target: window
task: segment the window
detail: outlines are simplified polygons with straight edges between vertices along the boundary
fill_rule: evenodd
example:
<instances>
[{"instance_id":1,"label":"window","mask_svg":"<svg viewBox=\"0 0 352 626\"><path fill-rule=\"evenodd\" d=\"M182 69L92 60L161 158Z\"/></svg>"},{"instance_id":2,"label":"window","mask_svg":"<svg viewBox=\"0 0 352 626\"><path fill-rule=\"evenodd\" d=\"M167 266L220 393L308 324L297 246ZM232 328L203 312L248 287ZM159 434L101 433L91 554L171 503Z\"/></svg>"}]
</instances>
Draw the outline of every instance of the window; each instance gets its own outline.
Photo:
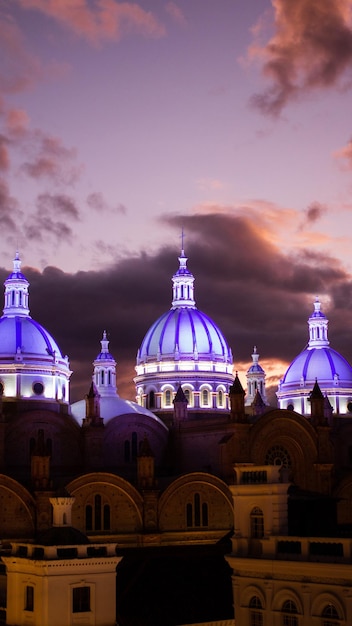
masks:
<instances>
[{"instance_id":1,"label":"window","mask_svg":"<svg viewBox=\"0 0 352 626\"><path fill-rule=\"evenodd\" d=\"M253 596L250 601L249 603L250 613L250 626L263 626L263 621L262 604L260 600L257 596Z\"/></svg>"},{"instance_id":2,"label":"window","mask_svg":"<svg viewBox=\"0 0 352 626\"><path fill-rule=\"evenodd\" d=\"M224 401L224 395L222 390L219 390L218 393L218 405L219 407L223 407Z\"/></svg>"},{"instance_id":3,"label":"window","mask_svg":"<svg viewBox=\"0 0 352 626\"><path fill-rule=\"evenodd\" d=\"M34 587L30 585L27 585L25 589L25 610L33 612L34 610Z\"/></svg>"},{"instance_id":4,"label":"window","mask_svg":"<svg viewBox=\"0 0 352 626\"><path fill-rule=\"evenodd\" d=\"M259 507L255 507L252 511L250 515L251 531L251 537L259 539L264 537L264 516L262 511Z\"/></svg>"},{"instance_id":5,"label":"window","mask_svg":"<svg viewBox=\"0 0 352 626\"><path fill-rule=\"evenodd\" d=\"M187 527L204 527L208 526L208 504L201 501L201 497L199 493L195 493L193 497L193 501L186 504L186 521Z\"/></svg>"},{"instance_id":6,"label":"window","mask_svg":"<svg viewBox=\"0 0 352 626\"><path fill-rule=\"evenodd\" d=\"M339 615L335 607L332 603L330 603L323 609L322 616L322 626L336 626L340 623L339 619Z\"/></svg>"},{"instance_id":7,"label":"window","mask_svg":"<svg viewBox=\"0 0 352 626\"><path fill-rule=\"evenodd\" d=\"M265 459L265 465L280 465L284 468L291 468L291 461L290 456L286 448L281 445L275 445L270 448L267 452Z\"/></svg>"},{"instance_id":8,"label":"window","mask_svg":"<svg viewBox=\"0 0 352 626\"><path fill-rule=\"evenodd\" d=\"M202 406L209 406L209 393L208 389L203 389L201 393L201 398Z\"/></svg>"},{"instance_id":9,"label":"window","mask_svg":"<svg viewBox=\"0 0 352 626\"><path fill-rule=\"evenodd\" d=\"M165 392L165 406L171 406L172 402L172 394L170 389L167 389Z\"/></svg>"},{"instance_id":10,"label":"window","mask_svg":"<svg viewBox=\"0 0 352 626\"><path fill-rule=\"evenodd\" d=\"M102 498L100 494L94 496L93 506L92 504L87 504L85 510L85 515L86 531L93 531L110 530L110 504L102 502Z\"/></svg>"},{"instance_id":11,"label":"window","mask_svg":"<svg viewBox=\"0 0 352 626\"><path fill-rule=\"evenodd\" d=\"M297 613L298 613L296 605L292 600L288 600L283 603L282 609L282 626L298 626L298 620Z\"/></svg>"},{"instance_id":12,"label":"window","mask_svg":"<svg viewBox=\"0 0 352 626\"><path fill-rule=\"evenodd\" d=\"M90 611L90 587L86 586L84 587L77 587L73 588L72 599L72 612L75 613L86 612Z\"/></svg>"},{"instance_id":13,"label":"window","mask_svg":"<svg viewBox=\"0 0 352 626\"><path fill-rule=\"evenodd\" d=\"M155 408L155 393L154 391L150 391L148 397L147 397L148 399L147 404L147 408Z\"/></svg>"},{"instance_id":14,"label":"window","mask_svg":"<svg viewBox=\"0 0 352 626\"><path fill-rule=\"evenodd\" d=\"M190 391L189 389L185 389L183 390L186 400L187 398L187 403L190 404Z\"/></svg>"}]
</instances>

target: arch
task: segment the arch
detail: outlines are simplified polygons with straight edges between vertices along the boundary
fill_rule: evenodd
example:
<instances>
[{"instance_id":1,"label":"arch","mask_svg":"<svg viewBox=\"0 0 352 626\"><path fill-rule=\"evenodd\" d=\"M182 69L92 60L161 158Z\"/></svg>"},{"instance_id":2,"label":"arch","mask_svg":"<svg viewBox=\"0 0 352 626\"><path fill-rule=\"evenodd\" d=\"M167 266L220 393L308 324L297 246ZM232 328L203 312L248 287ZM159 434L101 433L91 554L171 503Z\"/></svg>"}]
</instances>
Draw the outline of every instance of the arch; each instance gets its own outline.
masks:
<instances>
[{"instance_id":1,"label":"arch","mask_svg":"<svg viewBox=\"0 0 352 626\"><path fill-rule=\"evenodd\" d=\"M233 506L231 492L225 483L213 476L204 473L192 473L175 480L165 491L162 495L159 502L159 525L161 531L169 531L186 530L192 528L206 528L210 530L230 530L233 526Z\"/></svg>"},{"instance_id":2,"label":"arch","mask_svg":"<svg viewBox=\"0 0 352 626\"><path fill-rule=\"evenodd\" d=\"M13 539L32 536L35 528L35 503L34 499L28 491L14 479L4 475L0 475L0 523L2 538Z\"/></svg>"},{"instance_id":3,"label":"arch","mask_svg":"<svg viewBox=\"0 0 352 626\"><path fill-rule=\"evenodd\" d=\"M250 526L251 530L250 535L253 538L260 539L264 537L264 517L263 510L256 506L251 510L250 517Z\"/></svg>"},{"instance_id":4,"label":"arch","mask_svg":"<svg viewBox=\"0 0 352 626\"><path fill-rule=\"evenodd\" d=\"M105 473L85 474L74 480L66 486L67 491L76 498L72 510L72 525L83 532L103 532L108 530L111 534L123 532L140 532L143 526L143 504L142 497L132 485L120 477ZM90 528L86 527L87 520Z\"/></svg>"},{"instance_id":5,"label":"arch","mask_svg":"<svg viewBox=\"0 0 352 626\"><path fill-rule=\"evenodd\" d=\"M334 594L330 592L324 592L315 597L312 603L311 613L312 617L314 617L322 619L324 611L328 605L334 606L339 616L339 618L343 623L346 619L346 613L345 608L342 604L340 599Z\"/></svg>"},{"instance_id":6,"label":"arch","mask_svg":"<svg viewBox=\"0 0 352 626\"><path fill-rule=\"evenodd\" d=\"M297 614L303 614L303 604L302 600L296 591L292 588L288 587L284 587L278 591L275 595L273 599L272 606L273 611L282 612L284 605L288 602L295 606L297 610Z\"/></svg>"},{"instance_id":7,"label":"arch","mask_svg":"<svg viewBox=\"0 0 352 626\"><path fill-rule=\"evenodd\" d=\"M250 602L253 597L258 597L263 609L267 608L266 607L265 594L261 588L256 585L250 584L242 590L241 593L241 606L249 608Z\"/></svg>"}]
</instances>

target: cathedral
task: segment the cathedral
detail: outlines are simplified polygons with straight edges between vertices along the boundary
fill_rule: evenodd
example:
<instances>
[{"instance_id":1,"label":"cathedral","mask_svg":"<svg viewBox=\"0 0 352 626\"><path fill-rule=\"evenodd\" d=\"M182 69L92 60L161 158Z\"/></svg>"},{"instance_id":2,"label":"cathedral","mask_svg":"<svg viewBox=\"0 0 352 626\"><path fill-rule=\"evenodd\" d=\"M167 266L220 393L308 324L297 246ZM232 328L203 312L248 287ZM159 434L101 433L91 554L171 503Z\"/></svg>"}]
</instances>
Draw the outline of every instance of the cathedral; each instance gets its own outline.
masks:
<instances>
[{"instance_id":1,"label":"cathedral","mask_svg":"<svg viewBox=\"0 0 352 626\"><path fill-rule=\"evenodd\" d=\"M30 316L29 287L17 253L4 287L4 306L0 330L0 622L14 626L73 626L80 624L96 626L178 626L201 623L243 626L347 626L352 620L352 366L329 345L328 322L317 297L308 321L308 342L305 349L295 357L277 387L277 407L268 405L264 372L255 346L244 389L235 370L231 349L218 325L196 306L194 281L183 249L172 282L171 307L148 328L136 355L135 402L118 396L115 361L104 329L85 398L70 405L70 364L51 334ZM302 319L302 345L307 340Z\"/></svg>"}]
</instances>

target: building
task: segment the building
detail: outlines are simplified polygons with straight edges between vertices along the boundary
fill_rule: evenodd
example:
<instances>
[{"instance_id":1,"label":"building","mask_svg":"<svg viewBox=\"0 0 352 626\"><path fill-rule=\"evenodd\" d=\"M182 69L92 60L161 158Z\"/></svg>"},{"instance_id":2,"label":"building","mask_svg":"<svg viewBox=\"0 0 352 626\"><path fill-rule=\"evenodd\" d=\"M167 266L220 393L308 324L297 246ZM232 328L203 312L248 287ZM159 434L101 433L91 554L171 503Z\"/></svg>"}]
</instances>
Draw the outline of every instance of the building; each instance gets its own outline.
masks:
<instances>
[{"instance_id":1,"label":"building","mask_svg":"<svg viewBox=\"0 0 352 626\"><path fill-rule=\"evenodd\" d=\"M53 605L55 572L62 571L60 598L67 624L86 623L98 626L129 625L160 626L233 620L233 606L239 626L325 624L348 625L350 616L348 579L351 575L349 530L352 519L352 423L349 411L351 366L328 345L326 319L317 300L309 323L310 341L307 349L293 361L278 389L279 408L266 405L265 376L255 348L247 375L248 397L233 369L232 352L218 326L195 306L194 281L183 249L173 281L172 306L147 332L138 351L136 369L136 402L121 399L116 386L116 364L104 330L85 399L69 405L70 364L51 335L30 316L28 282L22 273L19 254L5 283L5 305L0 325L0 530L3 566L7 573L7 623L42 625ZM116 603L105 600L116 584Z\"/></svg>"}]
</instances>

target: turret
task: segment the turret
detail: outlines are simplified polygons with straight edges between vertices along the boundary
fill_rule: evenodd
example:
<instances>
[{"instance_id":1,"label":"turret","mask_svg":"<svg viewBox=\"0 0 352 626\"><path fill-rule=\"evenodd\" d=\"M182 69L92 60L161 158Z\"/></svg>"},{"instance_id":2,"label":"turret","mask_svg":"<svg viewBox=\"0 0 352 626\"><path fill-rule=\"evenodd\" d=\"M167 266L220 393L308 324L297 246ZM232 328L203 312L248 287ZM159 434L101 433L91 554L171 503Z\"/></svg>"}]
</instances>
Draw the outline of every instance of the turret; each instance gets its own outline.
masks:
<instances>
[{"instance_id":1,"label":"turret","mask_svg":"<svg viewBox=\"0 0 352 626\"><path fill-rule=\"evenodd\" d=\"M244 403L245 392L238 377L238 373L236 372L235 379L229 390L229 394L231 415L231 420L235 422L246 422Z\"/></svg>"}]
</instances>

